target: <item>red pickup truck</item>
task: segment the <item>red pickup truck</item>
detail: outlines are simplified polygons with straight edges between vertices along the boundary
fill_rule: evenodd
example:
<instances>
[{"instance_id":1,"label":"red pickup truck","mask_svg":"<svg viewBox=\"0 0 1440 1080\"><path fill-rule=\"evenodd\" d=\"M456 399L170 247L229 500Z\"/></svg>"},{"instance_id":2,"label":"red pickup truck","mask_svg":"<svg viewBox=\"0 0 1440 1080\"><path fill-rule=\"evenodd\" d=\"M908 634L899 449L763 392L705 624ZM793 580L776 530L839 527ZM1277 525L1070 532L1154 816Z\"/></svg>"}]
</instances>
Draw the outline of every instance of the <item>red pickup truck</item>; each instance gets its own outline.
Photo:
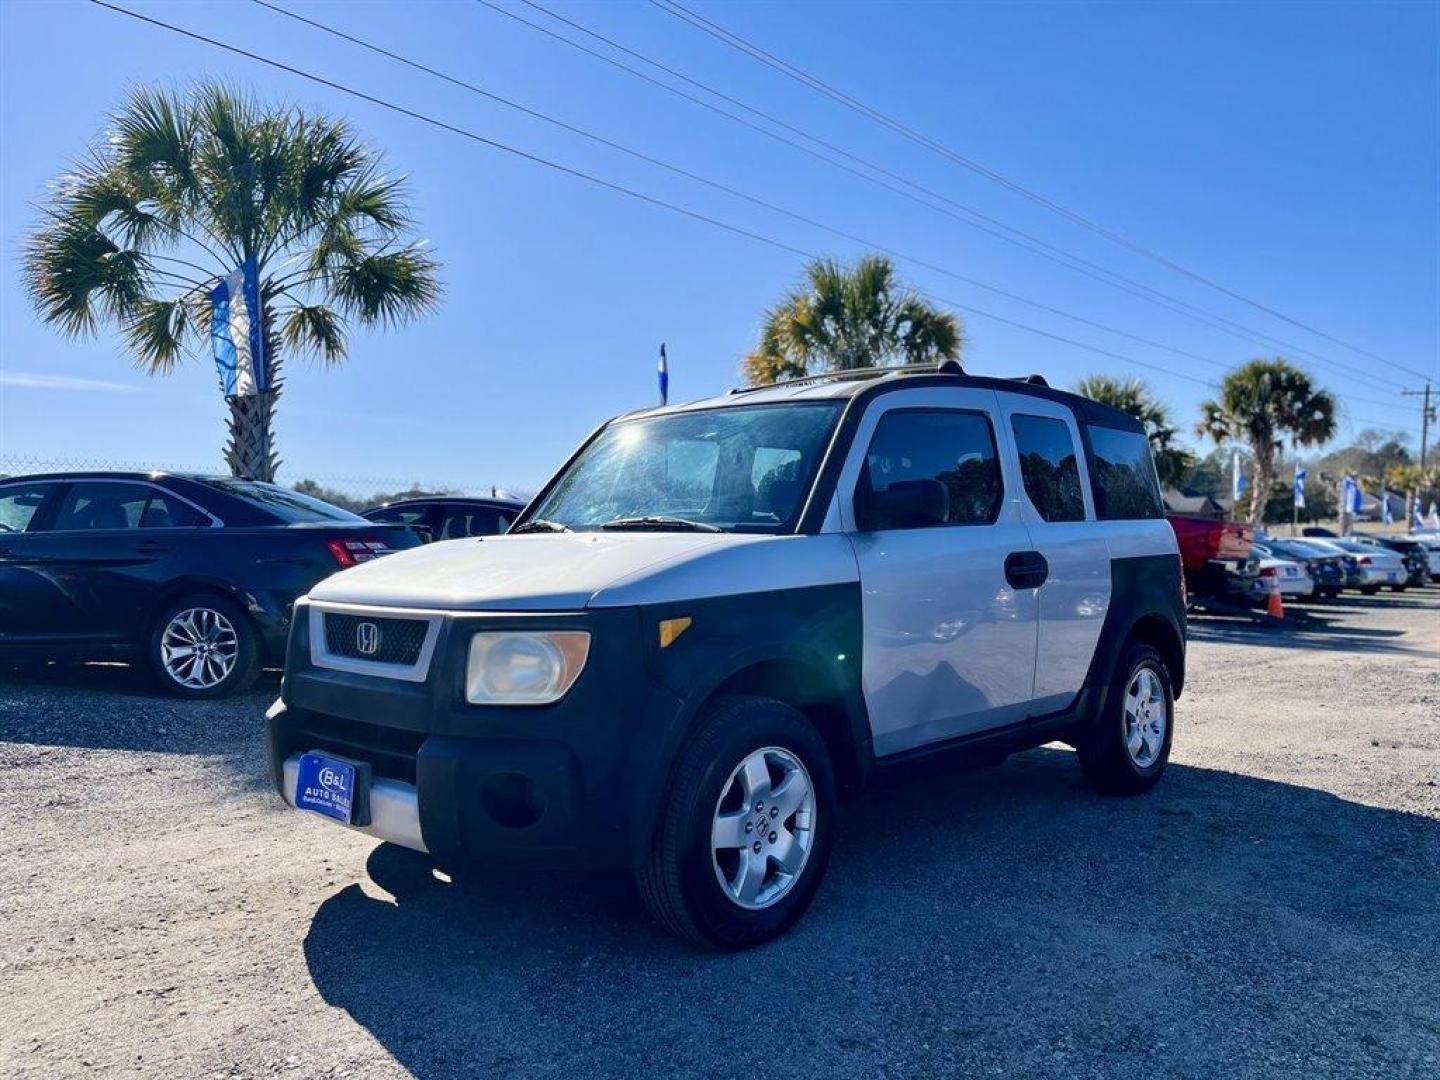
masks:
<instances>
[{"instance_id":1,"label":"red pickup truck","mask_svg":"<svg viewBox=\"0 0 1440 1080\"><path fill-rule=\"evenodd\" d=\"M1249 561L1255 532L1250 524L1172 514L1166 516L1177 537L1188 595L1192 603L1219 600L1252 604L1258 594L1255 585L1256 574Z\"/></svg>"}]
</instances>

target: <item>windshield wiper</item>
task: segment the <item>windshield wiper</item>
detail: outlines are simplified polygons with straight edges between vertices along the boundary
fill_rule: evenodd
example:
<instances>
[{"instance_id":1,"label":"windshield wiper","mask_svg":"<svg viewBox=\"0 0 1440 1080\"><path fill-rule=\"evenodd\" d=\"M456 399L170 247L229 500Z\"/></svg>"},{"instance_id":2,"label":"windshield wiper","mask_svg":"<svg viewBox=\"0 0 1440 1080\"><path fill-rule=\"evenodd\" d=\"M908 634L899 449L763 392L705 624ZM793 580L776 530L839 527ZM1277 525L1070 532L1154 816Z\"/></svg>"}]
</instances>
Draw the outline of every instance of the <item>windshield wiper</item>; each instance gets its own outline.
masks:
<instances>
[{"instance_id":1,"label":"windshield wiper","mask_svg":"<svg viewBox=\"0 0 1440 1080\"><path fill-rule=\"evenodd\" d=\"M642 516L617 518L603 524L599 527L604 530L619 530L623 529L642 530L671 531L723 532L721 528L715 525L667 515L648 515Z\"/></svg>"},{"instance_id":2,"label":"windshield wiper","mask_svg":"<svg viewBox=\"0 0 1440 1080\"><path fill-rule=\"evenodd\" d=\"M518 534L528 532L572 532L569 527L560 523L544 519L537 518L525 522L508 530L509 534Z\"/></svg>"}]
</instances>

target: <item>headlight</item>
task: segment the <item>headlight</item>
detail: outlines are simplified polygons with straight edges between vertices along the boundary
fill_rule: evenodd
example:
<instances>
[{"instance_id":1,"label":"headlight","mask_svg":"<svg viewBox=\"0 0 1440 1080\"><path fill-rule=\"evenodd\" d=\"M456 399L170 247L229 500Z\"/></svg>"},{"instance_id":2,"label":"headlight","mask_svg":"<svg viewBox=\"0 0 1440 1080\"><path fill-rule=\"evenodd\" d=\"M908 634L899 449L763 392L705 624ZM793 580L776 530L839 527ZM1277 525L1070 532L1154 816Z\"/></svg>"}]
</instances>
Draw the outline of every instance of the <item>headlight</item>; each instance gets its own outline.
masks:
<instances>
[{"instance_id":1,"label":"headlight","mask_svg":"<svg viewBox=\"0 0 1440 1080\"><path fill-rule=\"evenodd\" d=\"M477 704L545 704L561 699L584 669L591 635L583 631L555 632L482 632L472 636L467 664L466 695L468 701Z\"/></svg>"}]
</instances>

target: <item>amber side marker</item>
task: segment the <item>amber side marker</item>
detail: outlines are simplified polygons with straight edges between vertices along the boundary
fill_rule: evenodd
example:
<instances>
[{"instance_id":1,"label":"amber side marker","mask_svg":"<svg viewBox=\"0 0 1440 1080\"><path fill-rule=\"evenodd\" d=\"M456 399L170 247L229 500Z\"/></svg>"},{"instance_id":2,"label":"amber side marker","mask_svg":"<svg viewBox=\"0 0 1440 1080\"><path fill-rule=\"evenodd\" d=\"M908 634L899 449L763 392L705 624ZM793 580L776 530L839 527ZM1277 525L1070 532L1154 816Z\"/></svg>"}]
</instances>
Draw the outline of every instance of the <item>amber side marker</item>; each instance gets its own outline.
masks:
<instances>
[{"instance_id":1,"label":"amber side marker","mask_svg":"<svg viewBox=\"0 0 1440 1080\"><path fill-rule=\"evenodd\" d=\"M659 644L662 649L667 648L687 629L691 626L693 620L689 617L680 617L660 621L658 625L659 635Z\"/></svg>"}]
</instances>

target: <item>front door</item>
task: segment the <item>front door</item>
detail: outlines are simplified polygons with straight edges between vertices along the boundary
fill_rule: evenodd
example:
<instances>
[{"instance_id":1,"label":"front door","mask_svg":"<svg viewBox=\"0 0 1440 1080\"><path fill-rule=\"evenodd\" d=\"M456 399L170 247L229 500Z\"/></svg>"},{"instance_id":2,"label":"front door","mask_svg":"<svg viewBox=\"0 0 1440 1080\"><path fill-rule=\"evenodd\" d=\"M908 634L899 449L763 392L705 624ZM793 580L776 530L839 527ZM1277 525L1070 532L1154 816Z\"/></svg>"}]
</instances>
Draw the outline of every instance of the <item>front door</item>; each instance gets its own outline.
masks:
<instances>
[{"instance_id":1,"label":"front door","mask_svg":"<svg viewBox=\"0 0 1440 1080\"><path fill-rule=\"evenodd\" d=\"M1024 720L1032 697L1037 620L1034 590L1013 587L1007 579L1006 559L1031 547L1018 504L1019 479L1000 450L998 401L993 391L961 388L929 388L887 393L863 417L840 483L840 524L852 537L859 569L864 620L863 683L877 755L882 756ZM899 528L865 520L867 496L901 483L924 489L937 496L939 522Z\"/></svg>"}]
</instances>

